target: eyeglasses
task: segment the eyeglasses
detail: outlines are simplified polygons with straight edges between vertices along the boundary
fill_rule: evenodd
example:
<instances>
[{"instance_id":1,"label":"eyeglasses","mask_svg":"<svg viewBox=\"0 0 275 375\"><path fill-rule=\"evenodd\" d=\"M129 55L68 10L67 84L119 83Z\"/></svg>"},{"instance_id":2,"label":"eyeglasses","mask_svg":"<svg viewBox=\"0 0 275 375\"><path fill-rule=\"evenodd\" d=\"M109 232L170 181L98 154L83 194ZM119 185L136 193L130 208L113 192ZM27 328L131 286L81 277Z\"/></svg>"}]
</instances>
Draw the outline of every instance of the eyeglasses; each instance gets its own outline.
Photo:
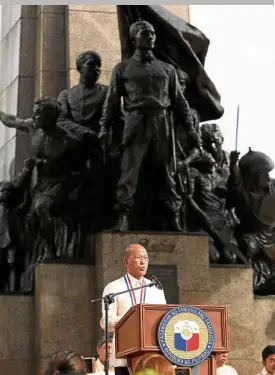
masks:
<instances>
[{"instance_id":1,"label":"eyeglasses","mask_svg":"<svg viewBox=\"0 0 275 375\"><path fill-rule=\"evenodd\" d=\"M143 260L148 261L149 259L149 257L147 256L136 256L138 257L133 257L133 259L138 260Z\"/></svg>"}]
</instances>

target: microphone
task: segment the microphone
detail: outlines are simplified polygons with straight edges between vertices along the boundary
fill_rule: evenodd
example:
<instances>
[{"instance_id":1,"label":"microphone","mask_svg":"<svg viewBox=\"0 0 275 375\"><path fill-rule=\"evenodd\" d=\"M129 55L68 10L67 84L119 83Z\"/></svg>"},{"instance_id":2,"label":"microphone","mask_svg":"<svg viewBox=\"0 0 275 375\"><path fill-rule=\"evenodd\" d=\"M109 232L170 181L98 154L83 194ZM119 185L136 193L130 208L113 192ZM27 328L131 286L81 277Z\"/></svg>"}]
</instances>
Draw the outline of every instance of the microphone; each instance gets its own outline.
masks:
<instances>
[{"instance_id":1,"label":"microphone","mask_svg":"<svg viewBox=\"0 0 275 375\"><path fill-rule=\"evenodd\" d=\"M157 289L162 290L163 290L162 284L161 283L156 276L152 275L151 277L151 281L153 282Z\"/></svg>"}]
</instances>

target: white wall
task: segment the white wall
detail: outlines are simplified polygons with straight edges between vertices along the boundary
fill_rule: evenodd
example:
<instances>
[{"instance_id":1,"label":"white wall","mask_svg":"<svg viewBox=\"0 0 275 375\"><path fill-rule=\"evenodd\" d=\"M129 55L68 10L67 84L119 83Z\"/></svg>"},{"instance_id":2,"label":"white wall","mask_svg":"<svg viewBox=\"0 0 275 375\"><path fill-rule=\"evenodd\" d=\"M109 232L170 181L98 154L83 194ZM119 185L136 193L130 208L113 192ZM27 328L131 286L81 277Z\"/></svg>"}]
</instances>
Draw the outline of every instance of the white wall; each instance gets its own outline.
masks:
<instances>
[{"instance_id":1,"label":"white wall","mask_svg":"<svg viewBox=\"0 0 275 375\"><path fill-rule=\"evenodd\" d=\"M238 148L241 153L246 153L250 145L252 149L262 151L270 155L275 162L275 38L275 6L262 6L204 5L190 5L190 22L204 32L211 41L205 66L208 73L216 85L222 97L222 103L226 109L223 116L218 122L223 132L225 139L225 149L230 150L235 149L235 135L237 104L240 104L239 137Z\"/></svg>"},{"instance_id":2,"label":"white wall","mask_svg":"<svg viewBox=\"0 0 275 375\"><path fill-rule=\"evenodd\" d=\"M21 18L21 5L2 5L1 8L0 18L1 26L0 49L0 109L11 114L17 114L18 88L19 64L20 46ZM9 179L11 170L10 167L15 155L15 130L4 127L0 121L0 181L4 179Z\"/></svg>"}]
</instances>

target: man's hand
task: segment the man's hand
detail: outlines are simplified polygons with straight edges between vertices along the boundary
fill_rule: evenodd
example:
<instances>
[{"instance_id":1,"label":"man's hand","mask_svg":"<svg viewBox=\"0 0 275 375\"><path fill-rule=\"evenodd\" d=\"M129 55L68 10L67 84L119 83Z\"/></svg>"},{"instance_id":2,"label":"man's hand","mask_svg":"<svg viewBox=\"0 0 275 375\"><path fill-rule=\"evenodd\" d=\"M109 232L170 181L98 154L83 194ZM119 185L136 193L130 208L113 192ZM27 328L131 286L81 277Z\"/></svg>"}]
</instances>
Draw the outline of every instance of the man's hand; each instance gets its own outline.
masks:
<instances>
[{"instance_id":1,"label":"man's hand","mask_svg":"<svg viewBox=\"0 0 275 375\"><path fill-rule=\"evenodd\" d=\"M98 140L99 138L100 143L105 143L103 142L107 141L109 134L108 130L103 126L102 126L98 135Z\"/></svg>"},{"instance_id":2,"label":"man's hand","mask_svg":"<svg viewBox=\"0 0 275 375\"><path fill-rule=\"evenodd\" d=\"M9 128L13 128L27 132L30 132L33 127L34 121L32 118L26 119L21 119L18 117L14 115L8 114L0 110L0 122L5 126Z\"/></svg>"},{"instance_id":3,"label":"man's hand","mask_svg":"<svg viewBox=\"0 0 275 375\"><path fill-rule=\"evenodd\" d=\"M238 163L239 159L240 152L236 151L231 151L230 154L230 164L235 165Z\"/></svg>"},{"instance_id":4,"label":"man's hand","mask_svg":"<svg viewBox=\"0 0 275 375\"><path fill-rule=\"evenodd\" d=\"M33 118L27 118L29 119L25 119L24 122L27 126L32 127L33 127L34 123L34 122Z\"/></svg>"},{"instance_id":5,"label":"man's hand","mask_svg":"<svg viewBox=\"0 0 275 375\"><path fill-rule=\"evenodd\" d=\"M24 160L24 166L27 171L32 171L34 168L36 164L35 160L31 158L28 158Z\"/></svg>"}]
</instances>

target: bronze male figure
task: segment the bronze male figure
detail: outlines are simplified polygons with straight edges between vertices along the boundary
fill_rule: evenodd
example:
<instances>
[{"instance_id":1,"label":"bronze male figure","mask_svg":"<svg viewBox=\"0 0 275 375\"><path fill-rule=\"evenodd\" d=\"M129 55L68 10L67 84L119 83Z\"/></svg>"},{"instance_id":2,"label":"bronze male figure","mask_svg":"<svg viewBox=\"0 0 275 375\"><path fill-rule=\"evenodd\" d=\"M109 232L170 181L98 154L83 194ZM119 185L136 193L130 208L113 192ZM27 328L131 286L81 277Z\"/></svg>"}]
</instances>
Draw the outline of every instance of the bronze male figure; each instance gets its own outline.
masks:
<instances>
[{"instance_id":1,"label":"bronze male figure","mask_svg":"<svg viewBox=\"0 0 275 375\"><path fill-rule=\"evenodd\" d=\"M175 68L171 65L155 58L153 53L156 37L154 27L146 21L138 21L130 26L130 36L135 48L135 52L131 58L116 65L112 72L112 76L103 110L103 115L101 119L101 129L99 137L102 141L108 137L108 133L111 128L116 133L116 129L112 123L119 110L121 98L123 99L125 114L125 121L122 144L123 150L120 179L116 191L116 209L118 213L118 222L114 229L123 232L129 229L129 215L132 209L143 162L149 151L153 150L154 168L151 172L156 174L155 182L159 199L163 201L166 208L163 214L168 220L170 226L166 229L180 231L179 212L181 204L181 197L177 194L172 165L173 158L172 129L171 121L172 111L181 117L189 135L195 140L195 144L199 147L199 137L194 127L188 104L181 91Z\"/></svg>"}]
</instances>

